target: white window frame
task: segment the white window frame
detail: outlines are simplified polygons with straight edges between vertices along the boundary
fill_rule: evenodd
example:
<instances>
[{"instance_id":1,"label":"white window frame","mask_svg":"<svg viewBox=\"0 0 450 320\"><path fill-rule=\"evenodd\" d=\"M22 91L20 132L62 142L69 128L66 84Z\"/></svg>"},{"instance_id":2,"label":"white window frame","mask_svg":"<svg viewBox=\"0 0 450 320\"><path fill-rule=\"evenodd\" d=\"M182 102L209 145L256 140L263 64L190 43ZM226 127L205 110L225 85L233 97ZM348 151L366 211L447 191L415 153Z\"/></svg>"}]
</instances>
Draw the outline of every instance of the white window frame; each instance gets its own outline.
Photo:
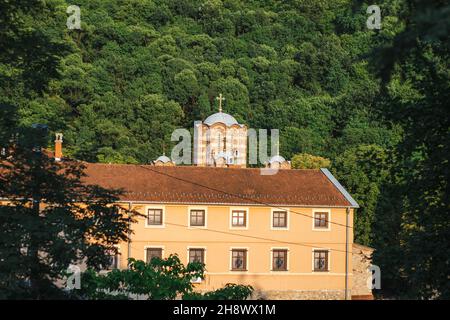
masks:
<instances>
[{"instance_id":1,"label":"white window frame","mask_svg":"<svg viewBox=\"0 0 450 320\"><path fill-rule=\"evenodd\" d=\"M120 245L113 245L116 249L117 247L117 253L116 255L118 259L117 262L117 270L121 270L121 254L122 256ZM107 268L109 269L102 269L100 272L106 273L110 272L115 269L111 269Z\"/></svg>"},{"instance_id":2,"label":"white window frame","mask_svg":"<svg viewBox=\"0 0 450 320\"><path fill-rule=\"evenodd\" d=\"M331 209L313 209L312 212L312 230L315 231L331 231L332 217L331 213ZM316 228L315 225L315 214L317 213L321 213L324 212L328 213L328 227L326 228Z\"/></svg>"},{"instance_id":3,"label":"white window frame","mask_svg":"<svg viewBox=\"0 0 450 320\"><path fill-rule=\"evenodd\" d=\"M250 219L249 208L247 207L230 207L229 214L229 228L235 230L248 230L249 226ZM233 211L245 211L246 213L246 217L245 222L246 220L246 224L244 227L238 226L233 226L232 221Z\"/></svg>"},{"instance_id":4,"label":"white window frame","mask_svg":"<svg viewBox=\"0 0 450 320\"><path fill-rule=\"evenodd\" d=\"M245 274L249 272L250 268L249 249L248 247L230 247L229 252L229 271L233 274L237 274L241 273ZM246 270L233 270L232 259L233 259L232 252L234 250L246 250Z\"/></svg>"},{"instance_id":5,"label":"white window frame","mask_svg":"<svg viewBox=\"0 0 450 320\"><path fill-rule=\"evenodd\" d=\"M188 214L187 220L188 218L188 222L187 224L189 229L206 229L208 224L208 218L207 220L208 214L208 209L207 207L197 206L189 206L188 209ZM191 226L190 222L191 222L190 216L191 214L191 210L204 210L205 214L205 222L204 226Z\"/></svg>"},{"instance_id":6,"label":"white window frame","mask_svg":"<svg viewBox=\"0 0 450 320\"><path fill-rule=\"evenodd\" d=\"M285 273L290 271L290 251L289 247L271 247L270 250L270 262L269 267L271 272L276 273ZM286 257L287 259L286 270L273 270L273 250L285 250L287 251L287 255Z\"/></svg>"},{"instance_id":7,"label":"white window frame","mask_svg":"<svg viewBox=\"0 0 450 320\"><path fill-rule=\"evenodd\" d=\"M160 249L162 250L161 254L161 258L164 259L165 257L165 246L163 245L147 245L145 246L144 247L144 262L147 263L147 249Z\"/></svg>"},{"instance_id":8,"label":"white window frame","mask_svg":"<svg viewBox=\"0 0 450 320\"><path fill-rule=\"evenodd\" d=\"M205 270L204 275L206 272L207 252L207 248L203 246L187 246L187 251L186 262L186 266L189 262L189 253L190 249L203 249L204 251L204 257L203 255L204 260L203 262L205 266ZM191 279L191 283L200 283L204 281L206 279L202 279L199 277L195 279Z\"/></svg>"},{"instance_id":9,"label":"white window frame","mask_svg":"<svg viewBox=\"0 0 450 320\"><path fill-rule=\"evenodd\" d=\"M148 205L150 206L145 206L145 228L165 228L166 218L166 206L162 205ZM151 209L161 209L162 211L162 224L160 225L149 225L148 222L148 210L150 210Z\"/></svg>"},{"instance_id":10,"label":"white window frame","mask_svg":"<svg viewBox=\"0 0 450 320\"><path fill-rule=\"evenodd\" d=\"M189 262L189 250L192 249L203 249L204 251L204 263L206 267L206 259L207 247L203 246L199 246L191 245L189 246L187 246L187 250L186 263L187 265Z\"/></svg>"},{"instance_id":11,"label":"white window frame","mask_svg":"<svg viewBox=\"0 0 450 320\"><path fill-rule=\"evenodd\" d=\"M313 248L312 251L312 272L317 274L330 273L331 271L331 249L329 248ZM314 252L316 251L326 251L328 252L327 265L327 271L315 271L314 260Z\"/></svg>"},{"instance_id":12,"label":"white window frame","mask_svg":"<svg viewBox=\"0 0 450 320\"><path fill-rule=\"evenodd\" d=\"M289 230L290 224L290 210L287 208L272 208L271 211L270 218L270 222L271 230L276 230L285 231ZM274 212L278 212L276 211L285 211L287 216L286 217L286 227L275 227L273 224L273 222Z\"/></svg>"}]
</instances>

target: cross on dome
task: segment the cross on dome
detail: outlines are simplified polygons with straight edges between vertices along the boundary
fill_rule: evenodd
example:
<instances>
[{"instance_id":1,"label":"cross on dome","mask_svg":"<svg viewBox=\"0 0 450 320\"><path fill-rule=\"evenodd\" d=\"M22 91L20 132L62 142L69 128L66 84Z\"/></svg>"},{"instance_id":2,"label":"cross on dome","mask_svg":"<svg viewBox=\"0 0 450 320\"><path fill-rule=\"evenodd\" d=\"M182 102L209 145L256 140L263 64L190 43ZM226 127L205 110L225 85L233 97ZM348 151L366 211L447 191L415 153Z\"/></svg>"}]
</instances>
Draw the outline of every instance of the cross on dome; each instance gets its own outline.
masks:
<instances>
[{"instance_id":1,"label":"cross on dome","mask_svg":"<svg viewBox=\"0 0 450 320\"><path fill-rule=\"evenodd\" d=\"M216 100L220 101L219 102L219 112L222 112L222 101L226 100L225 99L222 94L221 92L217 98L216 96Z\"/></svg>"}]
</instances>

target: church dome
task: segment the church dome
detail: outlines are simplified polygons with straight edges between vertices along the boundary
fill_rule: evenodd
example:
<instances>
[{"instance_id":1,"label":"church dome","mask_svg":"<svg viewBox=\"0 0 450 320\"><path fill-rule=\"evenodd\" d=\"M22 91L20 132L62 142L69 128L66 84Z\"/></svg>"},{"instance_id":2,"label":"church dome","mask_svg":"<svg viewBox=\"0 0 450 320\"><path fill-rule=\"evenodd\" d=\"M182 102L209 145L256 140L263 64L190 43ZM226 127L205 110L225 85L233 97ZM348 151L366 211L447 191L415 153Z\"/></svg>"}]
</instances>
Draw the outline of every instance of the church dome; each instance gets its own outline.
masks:
<instances>
[{"instance_id":1,"label":"church dome","mask_svg":"<svg viewBox=\"0 0 450 320\"><path fill-rule=\"evenodd\" d=\"M171 162L171 159L168 157L164 155L163 155L159 157L155 160L155 162L159 161L163 163Z\"/></svg>"},{"instance_id":2,"label":"church dome","mask_svg":"<svg viewBox=\"0 0 450 320\"><path fill-rule=\"evenodd\" d=\"M204 123L209 126L219 122L225 124L226 126L230 126L238 124L237 120L232 116L226 113L221 112L217 112L217 113L211 115L205 119Z\"/></svg>"}]
</instances>

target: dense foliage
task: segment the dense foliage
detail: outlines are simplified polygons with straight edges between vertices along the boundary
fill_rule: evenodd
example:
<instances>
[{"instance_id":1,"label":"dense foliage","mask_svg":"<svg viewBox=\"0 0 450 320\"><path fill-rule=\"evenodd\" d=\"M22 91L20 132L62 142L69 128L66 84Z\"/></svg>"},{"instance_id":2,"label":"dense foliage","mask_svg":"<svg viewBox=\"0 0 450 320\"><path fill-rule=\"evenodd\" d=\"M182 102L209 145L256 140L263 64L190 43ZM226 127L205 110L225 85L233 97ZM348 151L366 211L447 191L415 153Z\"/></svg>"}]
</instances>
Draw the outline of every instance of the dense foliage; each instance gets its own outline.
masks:
<instances>
[{"instance_id":1,"label":"dense foliage","mask_svg":"<svg viewBox=\"0 0 450 320\"><path fill-rule=\"evenodd\" d=\"M71 291L73 298L92 299L113 299L122 300L132 299L165 300L179 298L191 300L213 299L218 300L243 300L249 297L254 290L251 286L228 284L224 287L210 292L202 293L194 292L195 284L192 282L199 278L204 279L204 274L205 268L204 264L197 262L188 263L185 267L177 255L170 255L168 258L162 259L155 257L147 263L139 260L129 259L129 268L121 270L117 269L107 273L99 274L94 269L89 269L82 274L81 281L81 289Z\"/></svg>"},{"instance_id":2,"label":"dense foliage","mask_svg":"<svg viewBox=\"0 0 450 320\"><path fill-rule=\"evenodd\" d=\"M200 120L217 110L215 98L220 91L226 97L224 110L252 128L276 128L281 130L281 154L289 160L294 153L305 152L333 159L344 150L353 146L374 143L387 148L399 139L398 130L391 130L392 124L382 124L370 110L380 90L379 81L367 68L368 62L362 57L378 44L374 34L366 29L364 7L353 10L349 1L292 1L182 0L126 1L82 0L77 2L81 9L81 30L65 30L66 7L63 1L49 1L51 12L37 17L38 27L50 25L55 30L38 30L70 49L70 53L62 57L57 66L58 79L49 81L44 94L25 98L20 97L21 86L14 85L20 76L23 81L33 79L27 66L19 65L16 71L6 69L14 66L8 59L1 74L11 82L10 87L2 86L10 95L15 91L22 124L44 123L53 131L64 132L66 154L82 160L108 162L147 163L162 154L163 145L170 146L170 135L176 127L193 128L193 120ZM46 85L46 81L39 81L40 88Z\"/></svg>"},{"instance_id":3,"label":"dense foliage","mask_svg":"<svg viewBox=\"0 0 450 320\"><path fill-rule=\"evenodd\" d=\"M389 175L383 182L375 216L375 223L372 227L373 245L378 249L374 261L384 268L389 287L385 291L406 293L409 297L450 299L450 192L449 188L450 174L449 166L450 150L450 21L448 17L450 13L450 4L446 1L417 1L410 1L408 6L398 13L401 21L405 21L405 27L392 41L390 45L380 50L382 61L377 64L382 66L380 74L387 82L383 92L383 101L379 107L385 116L402 125L404 129L404 137L396 147Z\"/></svg>"},{"instance_id":4,"label":"dense foliage","mask_svg":"<svg viewBox=\"0 0 450 320\"><path fill-rule=\"evenodd\" d=\"M326 168L330 166L331 164L330 160L319 156L316 156L305 153L301 153L293 156L291 160L291 167L294 169L315 169Z\"/></svg>"},{"instance_id":5,"label":"dense foliage","mask_svg":"<svg viewBox=\"0 0 450 320\"><path fill-rule=\"evenodd\" d=\"M65 26L69 1L60 0L38 1L0 1L0 98L2 122L1 139L7 139L16 127L28 127L34 123L47 124L52 132L64 131L66 154L82 160L107 162L148 163L170 147L170 133L177 127L192 128L193 120L201 120L217 109L214 98L220 91L226 98L224 110L252 128L278 128L281 134L281 154L288 160L300 152L331 160L331 170L361 205L356 216L355 241L376 247L375 263L381 266L383 292L419 298L449 297L450 233L448 176L449 140L449 6L446 1L400 0L377 1L382 10L382 29L369 31L366 26L368 1L355 3L349 0L144 0L78 0L81 11L81 30L68 30ZM11 120L10 110L14 111L16 122Z\"/></svg>"},{"instance_id":6,"label":"dense foliage","mask_svg":"<svg viewBox=\"0 0 450 320\"><path fill-rule=\"evenodd\" d=\"M48 155L40 149L48 135L44 128L38 127L20 133L13 147L0 164L1 179L0 199L8 199L8 202L0 206L1 239L0 244L0 299L39 299L60 298L65 296L56 283L62 280L69 265L83 263L93 268L100 268L109 262L109 256L117 250L115 245L128 239L130 223L134 222L133 212L126 210L115 204L121 192L82 183L84 166L79 162L55 162L52 156Z\"/></svg>"}]
</instances>

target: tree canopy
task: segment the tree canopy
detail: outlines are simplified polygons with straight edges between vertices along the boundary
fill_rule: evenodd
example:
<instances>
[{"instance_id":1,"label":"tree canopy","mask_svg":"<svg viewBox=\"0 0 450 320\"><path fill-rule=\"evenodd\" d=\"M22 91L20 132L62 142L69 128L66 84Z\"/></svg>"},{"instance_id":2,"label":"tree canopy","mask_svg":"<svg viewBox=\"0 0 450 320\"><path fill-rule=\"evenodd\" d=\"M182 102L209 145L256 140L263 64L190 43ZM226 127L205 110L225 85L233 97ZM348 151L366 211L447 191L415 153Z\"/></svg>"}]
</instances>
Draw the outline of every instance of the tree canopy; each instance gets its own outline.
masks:
<instances>
[{"instance_id":1,"label":"tree canopy","mask_svg":"<svg viewBox=\"0 0 450 320\"><path fill-rule=\"evenodd\" d=\"M147 263L141 260L129 259L129 268L121 270L115 269L107 273L100 274L93 269L89 269L81 274L81 285L80 289L71 291L73 298L92 299L109 299L126 300L131 298L135 299L158 300L172 300L178 298L189 300L243 300L248 298L253 292L253 287L246 285L239 285L228 283L222 288L213 291L201 293L194 291L195 286L194 281L199 278L204 279L205 265L199 262L193 262L183 265L183 264L175 253L164 259L154 257Z\"/></svg>"}]
</instances>

